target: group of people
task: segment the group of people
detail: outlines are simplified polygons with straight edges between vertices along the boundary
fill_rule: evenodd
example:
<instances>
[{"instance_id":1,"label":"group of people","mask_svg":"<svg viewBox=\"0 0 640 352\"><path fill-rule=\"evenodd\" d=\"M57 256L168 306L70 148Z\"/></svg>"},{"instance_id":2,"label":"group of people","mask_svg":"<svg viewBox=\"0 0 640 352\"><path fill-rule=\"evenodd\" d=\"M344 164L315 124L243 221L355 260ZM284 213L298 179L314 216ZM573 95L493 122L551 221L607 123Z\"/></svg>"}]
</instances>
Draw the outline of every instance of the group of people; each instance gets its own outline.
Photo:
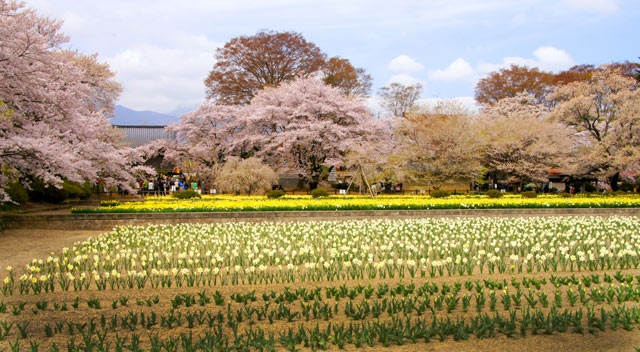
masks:
<instances>
[{"instance_id":1,"label":"group of people","mask_svg":"<svg viewBox=\"0 0 640 352\"><path fill-rule=\"evenodd\" d=\"M195 178L191 179L183 175L165 176L167 175L160 175L154 179L146 180L139 182L139 194L146 195L150 195L165 196L175 192L191 189L197 192L200 190L205 189L203 183L199 183Z\"/></svg>"}]
</instances>

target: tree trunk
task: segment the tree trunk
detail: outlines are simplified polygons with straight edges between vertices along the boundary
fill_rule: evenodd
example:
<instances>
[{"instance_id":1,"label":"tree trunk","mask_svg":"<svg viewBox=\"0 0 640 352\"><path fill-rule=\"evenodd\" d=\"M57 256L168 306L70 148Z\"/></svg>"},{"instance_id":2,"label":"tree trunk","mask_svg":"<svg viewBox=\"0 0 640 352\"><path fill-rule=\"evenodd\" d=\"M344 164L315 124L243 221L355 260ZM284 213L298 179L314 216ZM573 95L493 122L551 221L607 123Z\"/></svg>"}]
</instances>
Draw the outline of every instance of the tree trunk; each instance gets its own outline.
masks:
<instances>
[{"instance_id":1,"label":"tree trunk","mask_svg":"<svg viewBox=\"0 0 640 352\"><path fill-rule=\"evenodd\" d=\"M612 191L616 191L619 189L618 184L618 183L620 180L620 174L621 173L617 172L615 174L608 178Z\"/></svg>"},{"instance_id":2,"label":"tree trunk","mask_svg":"<svg viewBox=\"0 0 640 352\"><path fill-rule=\"evenodd\" d=\"M318 182L316 181L309 181L309 186L310 190L313 190L317 188L318 184Z\"/></svg>"}]
</instances>

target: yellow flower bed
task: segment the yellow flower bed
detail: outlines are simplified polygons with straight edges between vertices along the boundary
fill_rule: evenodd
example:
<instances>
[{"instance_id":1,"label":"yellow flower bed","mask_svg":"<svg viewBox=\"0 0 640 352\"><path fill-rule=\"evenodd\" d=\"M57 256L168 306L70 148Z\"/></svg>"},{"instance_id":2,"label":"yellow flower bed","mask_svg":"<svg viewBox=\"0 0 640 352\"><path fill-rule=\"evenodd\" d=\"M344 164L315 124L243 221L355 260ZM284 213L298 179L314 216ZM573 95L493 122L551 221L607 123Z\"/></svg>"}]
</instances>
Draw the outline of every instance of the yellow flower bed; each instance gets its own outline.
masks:
<instances>
[{"instance_id":1,"label":"yellow flower bed","mask_svg":"<svg viewBox=\"0 0 640 352\"><path fill-rule=\"evenodd\" d=\"M309 196L291 196L278 199L269 199L263 196L207 196L202 199L194 200L179 200L167 197L150 197L142 201L125 202L115 206L101 208L93 210L74 210L74 212L183 212L210 211L262 211L285 210L352 210L417 209L476 209L509 208L619 208L640 207L640 197L636 196L614 197L576 197L564 198L556 196L543 196L536 198L522 198L518 196L507 196L497 199L492 199L485 196L453 196L446 198L433 198L425 196L382 196L375 198L360 196L334 196L327 198L314 199Z\"/></svg>"}]
</instances>

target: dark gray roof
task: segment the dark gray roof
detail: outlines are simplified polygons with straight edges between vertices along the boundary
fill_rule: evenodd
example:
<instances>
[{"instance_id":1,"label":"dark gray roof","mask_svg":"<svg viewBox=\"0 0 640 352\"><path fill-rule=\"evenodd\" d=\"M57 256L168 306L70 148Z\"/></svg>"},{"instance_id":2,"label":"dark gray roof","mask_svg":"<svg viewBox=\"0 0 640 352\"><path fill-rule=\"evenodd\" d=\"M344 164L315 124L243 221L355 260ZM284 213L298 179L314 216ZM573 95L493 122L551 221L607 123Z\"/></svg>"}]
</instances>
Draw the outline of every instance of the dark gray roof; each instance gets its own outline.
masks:
<instances>
[{"instance_id":1,"label":"dark gray roof","mask_svg":"<svg viewBox=\"0 0 640 352\"><path fill-rule=\"evenodd\" d=\"M152 125L115 125L113 126L121 130L125 133L124 141L133 147L136 147L147 144L153 141L161 139L175 140L176 136L175 132L167 132L165 129L166 126Z\"/></svg>"}]
</instances>

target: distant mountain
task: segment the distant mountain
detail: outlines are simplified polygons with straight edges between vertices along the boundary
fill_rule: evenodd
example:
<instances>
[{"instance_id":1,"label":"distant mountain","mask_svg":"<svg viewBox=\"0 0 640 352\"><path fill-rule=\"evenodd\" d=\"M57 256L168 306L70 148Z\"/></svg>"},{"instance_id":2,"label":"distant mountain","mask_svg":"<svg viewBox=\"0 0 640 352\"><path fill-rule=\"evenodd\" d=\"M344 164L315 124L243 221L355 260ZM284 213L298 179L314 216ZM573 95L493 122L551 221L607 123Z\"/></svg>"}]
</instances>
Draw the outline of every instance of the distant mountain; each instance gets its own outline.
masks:
<instances>
[{"instance_id":1,"label":"distant mountain","mask_svg":"<svg viewBox=\"0 0 640 352\"><path fill-rule=\"evenodd\" d=\"M116 105L114 113L115 116L110 119L112 125L167 125L178 121L177 116L170 114L166 114L149 111L137 111L120 105Z\"/></svg>"}]
</instances>

